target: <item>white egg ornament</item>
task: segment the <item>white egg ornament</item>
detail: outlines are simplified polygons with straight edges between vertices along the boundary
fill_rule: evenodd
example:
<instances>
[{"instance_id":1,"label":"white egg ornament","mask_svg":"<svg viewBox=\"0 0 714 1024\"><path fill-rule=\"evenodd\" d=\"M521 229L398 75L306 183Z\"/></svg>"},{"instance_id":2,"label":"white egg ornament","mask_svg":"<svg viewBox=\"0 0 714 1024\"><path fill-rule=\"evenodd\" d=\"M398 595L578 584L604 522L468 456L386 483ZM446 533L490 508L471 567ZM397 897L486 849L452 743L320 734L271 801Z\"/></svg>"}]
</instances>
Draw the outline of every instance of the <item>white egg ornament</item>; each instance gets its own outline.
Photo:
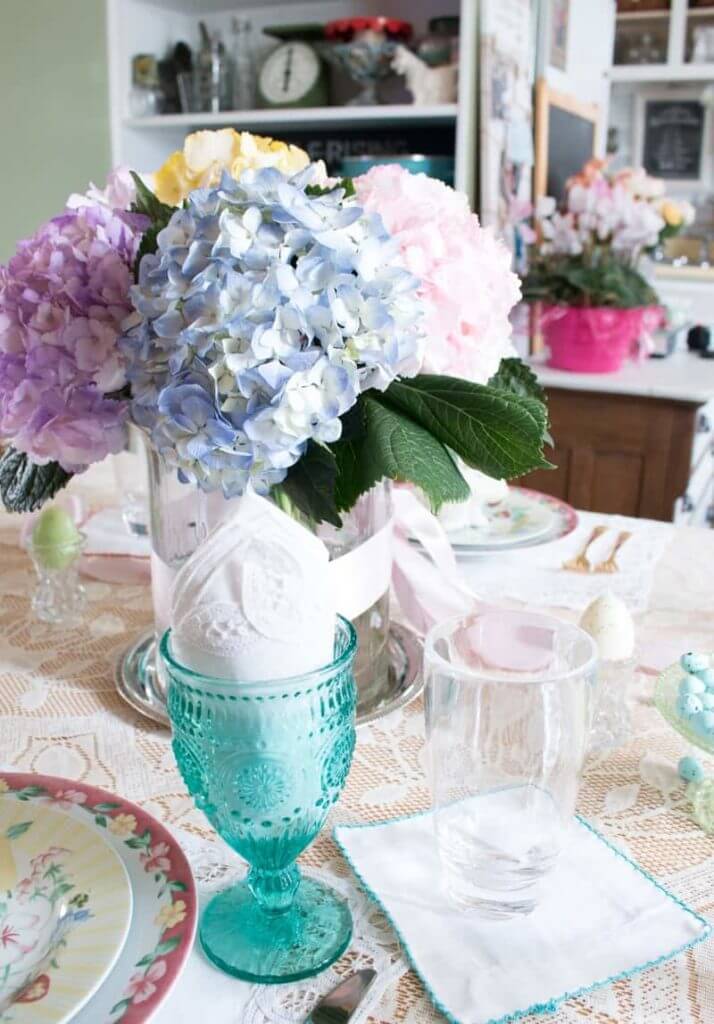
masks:
<instances>
[{"instance_id":1,"label":"white egg ornament","mask_svg":"<svg viewBox=\"0 0 714 1024\"><path fill-rule=\"evenodd\" d=\"M633 619L627 607L623 601L610 592L607 592L591 602L580 619L580 626L595 640L600 657L604 661L624 661L632 657L635 647L635 631Z\"/></svg>"}]
</instances>

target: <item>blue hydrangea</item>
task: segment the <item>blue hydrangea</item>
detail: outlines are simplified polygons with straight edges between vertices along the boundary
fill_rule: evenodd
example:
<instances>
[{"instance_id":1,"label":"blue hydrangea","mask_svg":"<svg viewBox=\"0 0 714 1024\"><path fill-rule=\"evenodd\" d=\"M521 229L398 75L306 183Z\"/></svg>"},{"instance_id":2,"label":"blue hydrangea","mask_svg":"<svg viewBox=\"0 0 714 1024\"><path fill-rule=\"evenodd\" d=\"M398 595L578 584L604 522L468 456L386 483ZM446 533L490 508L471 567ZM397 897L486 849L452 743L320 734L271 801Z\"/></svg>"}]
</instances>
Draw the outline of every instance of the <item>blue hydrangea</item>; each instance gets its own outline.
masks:
<instances>
[{"instance_id":1,"label":"blue hydrangea","mask_svg":"<svg viewBox=\"0 0 714 1024\"><path fill-rule=\"evenodd\" d=\"M386 389L396 376L414 376L421 365L423 350L417 280L399 265L398 251L378 216L367 213L340 188L320 195L310 194L312 167L291 178L273 168L245 172L238 182L225 174L219 188L196 190L159 234L157 253L144 256L132 297L136 312L127 324L123 346L129 356L134 418L150 432L154 444L183 477L208 490L220 487L228 496L243 493L249 481L264 493L301 457L310 439L328 443L340 437L341 417L367 388Z\"/></svg>"}]
</instances>

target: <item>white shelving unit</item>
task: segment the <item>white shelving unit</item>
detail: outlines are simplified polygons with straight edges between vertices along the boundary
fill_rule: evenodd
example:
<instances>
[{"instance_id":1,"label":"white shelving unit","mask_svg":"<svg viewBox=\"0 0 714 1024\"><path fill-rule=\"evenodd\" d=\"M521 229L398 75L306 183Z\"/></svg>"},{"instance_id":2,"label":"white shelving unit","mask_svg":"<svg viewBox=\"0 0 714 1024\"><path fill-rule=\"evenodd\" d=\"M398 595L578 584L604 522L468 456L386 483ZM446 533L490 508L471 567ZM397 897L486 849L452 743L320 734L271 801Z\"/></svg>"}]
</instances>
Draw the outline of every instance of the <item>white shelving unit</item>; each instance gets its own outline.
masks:
<instances>
[{"instance_id":1,"label":"white shelving unit","mask_svg":"<svg viewBox=\"0 0 714 1024\"><path fill-rule=\"evenodd\" d=\"M610 69L609 78L612 83L634 83L691 82L714 80L714 63L694 63L685 59L688 27L698 21L710 21L714 26L714 6L690 8L687 0L672 0L669 10L618 12L616 19L617 26L624 26L644 33L646 25L663 26L667 34L667 60L661 63L643 64L616 64Z\"/></svg>"},{"instance_id":2,"label":"white shelving unit","mask_svg":"<svg viewBox=\"0 0 714 1024\"><path fill-rule=\"evenodd\" d=\"M292 129L358 128L367 134L370 128L409 126L413 138L415 126L426 144L431 126L453 126L457 186L474 199L476 151L478 0L279 0L105 0L107 8L112 163L125 163L146 171L158 167L172 151L180 147L186 133L201 128L231 126L271 134ZM180 39L195 47L198 41L198 20L203 19L213 29L221 30L225 42L230 42L230 18L237 13L250 17L257 38L266 25L323 22L346 16L383 14L412 21L418 33L424 33L430 16L459 14L462 39L470 40L462 49L457 103L419 108L409 104L254 110L214 113L172 114L137 118L130 115L131 59L137 53L153 53L161 57ZM268 50L272 41L262 35L261 48Z\"/></svg>"},{"instance_id":3,"label":"white shelving unit","mask_svg":"<svg viewBox=\"0 0 714 1024\"><path fill-rule=\"evenodd\" d=\"M336 124L373 124L379 122L387 124L408 121L412 123L444 123L455 122L458 114L458 104L417 107L405 104L346 107L291 108L275 108L268 110L229 111L216 113L195 113L162 115L125 119L124 126L131 129L150 130L169 128L182 128L188 131L198 126L207 127L233 126L237 128L252 127L273 128L298 123L306 126Z\"/></svg>"}]
</instances>

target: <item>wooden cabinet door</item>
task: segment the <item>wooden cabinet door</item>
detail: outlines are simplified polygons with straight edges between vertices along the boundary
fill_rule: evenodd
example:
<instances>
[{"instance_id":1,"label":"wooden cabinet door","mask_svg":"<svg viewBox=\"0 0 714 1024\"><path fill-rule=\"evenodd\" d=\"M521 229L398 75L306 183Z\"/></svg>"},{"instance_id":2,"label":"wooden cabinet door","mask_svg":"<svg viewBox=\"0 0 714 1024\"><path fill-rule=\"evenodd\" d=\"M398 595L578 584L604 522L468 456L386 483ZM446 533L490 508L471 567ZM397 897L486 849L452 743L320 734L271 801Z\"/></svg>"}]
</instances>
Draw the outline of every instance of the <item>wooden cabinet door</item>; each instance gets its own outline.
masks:
<instances>
[{"instance_id":1,"label":"wooden cabinet door","mask_svg":"<svg viewBox=\"0 0 714 1024\"><path fill-rule=\"evenodd\" d=\"M676 498L685 492L689 471L696 410L696 406L672 401L621 395L603 394L551 389L548 395L552 434L556 444L551 459L558 467L553 471L538 471L522 478L522 483L566 500L577 508L604 513L614 513L671 521Z\"/></svg>"}]
</instances>

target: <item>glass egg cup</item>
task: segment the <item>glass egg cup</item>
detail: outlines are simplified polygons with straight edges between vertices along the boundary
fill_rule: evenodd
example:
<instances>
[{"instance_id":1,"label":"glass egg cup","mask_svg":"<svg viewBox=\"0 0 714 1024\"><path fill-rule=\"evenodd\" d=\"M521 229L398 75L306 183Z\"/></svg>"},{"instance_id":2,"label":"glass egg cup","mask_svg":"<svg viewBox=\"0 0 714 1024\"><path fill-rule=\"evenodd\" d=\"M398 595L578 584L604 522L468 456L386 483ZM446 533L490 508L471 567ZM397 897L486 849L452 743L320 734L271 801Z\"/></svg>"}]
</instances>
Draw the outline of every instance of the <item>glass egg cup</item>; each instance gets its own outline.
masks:
<instances>
[{"instance_id":1,"label":"glass egg cup","mask_svg":"<svg viewBox=\"0 0 714 1024\"><path fill-rule=\"evenodd\" d=\"M310 977L325 969L347 949L352 935L352 919L346 902L322 882L302 877L295 861L316 837L345 784L354 751L356 692L352 668L357 645L355 632L349 621L337 616L333 662L302 676L256 683L205 677L179 664L172 655L170 629L162 638L160 649L168 680L168 709L173 731L173 750L183 778L195 802L222 838L250 864L246 878L215 896L204 911L199 929L200 942L208 958L226 973L256 983L284 983Z\"/></svg>"},{"instance_id":2,"label":"glass egg cup","mask_svg":"<svg viewBox=\"0 0 714 1024\"><path fill-rule=\"evenodd\" d=\"M85 534L78 532L76 538L55 544L38 544L32 539L27 547L37 575L37 586L32 598L32 609L37 619L50 625L72 627L81 623L86 604L86 592L78 577L78 564L86 543Z\"/></svg>"}]
</instances>

